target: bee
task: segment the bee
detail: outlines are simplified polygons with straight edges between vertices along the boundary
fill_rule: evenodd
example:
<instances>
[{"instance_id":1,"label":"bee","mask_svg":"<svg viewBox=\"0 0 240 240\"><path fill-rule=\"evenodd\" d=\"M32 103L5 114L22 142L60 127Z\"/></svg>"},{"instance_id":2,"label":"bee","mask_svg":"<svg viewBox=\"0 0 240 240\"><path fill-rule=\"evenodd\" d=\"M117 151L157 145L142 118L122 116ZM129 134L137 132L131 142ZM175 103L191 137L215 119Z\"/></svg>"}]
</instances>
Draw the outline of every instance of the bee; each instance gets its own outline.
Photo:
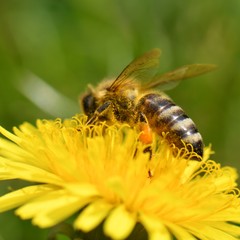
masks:
<instances>
[{"instance_id":1,"label":"bee","mask_svg":"<svg viewBox=\"0 0 240 240\"><path fill-rule=\"evenodd\" d=\"M164 92L156 89L156 87L162 87L176 82L185 79L203 74L213 70L216 66L212 64L198 64L186 65L175 70L162 74L157 73L159 63L160 53L160 49L153 49L132 61L120 74L116 79L110 80L105 80L99 84L96 88L89 86L89 91L83 95L81 100L83 111L88 117L88 124L96 124L100 121L105 121L109 124L116 122L127 123L132 127L137 126L142 133L139 138L144 143L148 144L152 142L152 131L161 136L164 134L166 139L169 144L180 149L187 146L189 151L196 153L189 159L200 160L203 155L203 148L204 146L202 137L193 121L188 116L181 107L175 104L171 98L167 96Z\"/></svg>"}]
</instances>

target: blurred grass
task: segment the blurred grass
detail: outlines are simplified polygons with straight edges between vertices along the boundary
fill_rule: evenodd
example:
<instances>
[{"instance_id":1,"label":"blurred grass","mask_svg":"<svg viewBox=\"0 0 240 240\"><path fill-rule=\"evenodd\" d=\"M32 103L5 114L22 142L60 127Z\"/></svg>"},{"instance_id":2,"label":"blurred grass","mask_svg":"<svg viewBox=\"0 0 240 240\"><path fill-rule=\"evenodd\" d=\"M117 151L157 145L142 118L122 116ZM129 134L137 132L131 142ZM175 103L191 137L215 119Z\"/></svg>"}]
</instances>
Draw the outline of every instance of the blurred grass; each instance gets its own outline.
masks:
<instances>
[{"instance_id":1,"label":"blurred grass","mask_svg":"<svg viewBox=\"0 0 240 240\"><path fill-rule=\"evenodd\" d=\"M100 1L76 0L12 0L6 1L2 0L0 6L0 124L8 129L25 121L34 123L37 118L69 117L80 111L78 104L78 97L85 90L88 83L95 83L107 76L116 76L133 58L142 53L153 48L158 47L162 49L161 72L176 68L182 65L193 63L213 63L219 66L216 72L187 81L183 82L176 88L168 93L188 114L194 120L203 136L206 144L212 143L215 152L214 159L225 165L232 165L240 169L240 150L239 146L240 126L240 30L239 26L240 18L240 2L236 0L225 1L221 0L204 0L196 2L192 0L178 1L165 1L151 0L147 1L107 0ZM14 217L12 212L0 214L0 240L26 239L27 232L36 233L34 239L44 239L42 234L28 222L23 222ZM52 92L47 92L36 85L31 85L28 80L33 76L38 77L66 98L63 102L57 101ZM41 109L23 94L23 89L29 93L31 97L37 96L44 104L49 101L49 105L53 109L52 114ZM16 229L15 234L9 229Z\"/></svg>"}]
</instances>

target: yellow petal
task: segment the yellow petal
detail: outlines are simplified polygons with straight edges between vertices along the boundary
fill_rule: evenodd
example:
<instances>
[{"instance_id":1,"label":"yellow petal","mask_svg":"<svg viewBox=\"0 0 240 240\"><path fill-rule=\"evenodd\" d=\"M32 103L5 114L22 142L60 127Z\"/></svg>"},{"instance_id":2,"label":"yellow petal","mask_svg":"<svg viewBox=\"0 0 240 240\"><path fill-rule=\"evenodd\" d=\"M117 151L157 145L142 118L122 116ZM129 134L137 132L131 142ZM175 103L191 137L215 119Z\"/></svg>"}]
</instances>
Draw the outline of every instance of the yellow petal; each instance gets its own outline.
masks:
<instances>
[{"instance_id":1,"label":"yellow petal","mask_svg":"<svg viewBox=\"0 0 240 240\"><path fill-rule=\"evenodd\" d=\"M158 229L160 230L156 231L149 232L149 240L172 240L171 236L169 234L166 230L164 226L165 225L162 225L163 229Z\"/></svg>"},{"instance_id":2,"label":"yellow petal","mask_svg":"<svg viewBox=\"0 0 240 240\"><path fill-rule=\"evenodd\" d=\"M91 204L84 209L76 220L74 224L75 228L80 229L83 231L89 231L95 228L96 227L105 219L112 207L113 206L101 200L98 201L96 201Z\"/></svg>"},{"instance_id":3,"label":"yellow petal","mask_svg":"<svg viewBox=\"0 0 240 240\"><path fill-rule=\"evenodd\" d=\"M0 147L1 145L0 152L1 156L3 156L6 158L11 159L15 161L19 161L24 162L27 160L25 159L31 158L31 154L30 154L19 146L14 143L2 138L0 138Z\"/></svg>"},{"instance_id":4,"label":"yellow petal","mask_svg":"<svg viewBox=\"0 0 240 240\"><path fill-rule=\"evenodd\" d=\"M11 133L2 127L0 125L0 133L5 136L5 137L18 144L19 143L21 142L21 138L20 138L17 136Z\"/></svg>"},{"instance_id":5,"label":"yellow petal","mask_svg":"<svg viewBox=\"0 0 240 240\"><path fill-rule=\"evenodd\" d=\"M26 219L33 218L33 223L43 228L52 226L60 222L68 217L80 209L90 200L85 198L80 199L76 196L70 195L64 190L57 190L57 191L47 194L42 197L40 197L33 201L24 205L20 208L16 210L16 214L20 216L21 218Z\"/></svg>"},{"instance_id":6,"label":"yellow petal","mask_svg":"<svg viewBox=\"0 0 240 240\"><path fill-rule=\"evenodd\" d=\"M0 197L0 212L6 211L13 208L17 207L22 204L30 200L39 196L41 196L50 192L56 190L56 188L55 186L47 185L37 185L35 186L31 186L20 189L4 195L5 196Z\"/></svg>"},{"instance_id":7,"label":"yellow petal","mask_svg":"<svg viewBox=\"0 0 240 240\"><path fill-rule=\"evenodd\" d=\"M106 220L104 224L104 230L105 234L109 236L114 239L124 239L130 234L134 227L136 223L136 217L132 214L127 211L124 206L120 205L121 206L116 207L110 214L108 218Z\"/></svg>"},{"instance_id":8,"label":"yellow petal","mask_svg":"<svg viewBox=\"0 0 240 240\"><path fill-rule=\"evenodd\" d=\"M3 176L0 176L0 179L16 179L16 178L32 182L41 182L59 185L62 185L62 181L58 176L38 167L32 166L26 163L17 162L11 161L6 160L8 159L1 158L1 164L3 165L5 164L6 166L0 169L2 170Z\"/></svg>"},{"instance_id":9,"label":"yellow petal","mask_svg":"<svg viewBox=\"0 0 240 240\"><path fill-rule=\"evenodd\" d=\"M156 218L151 217L144 214L141 214L140 216L141 222L149 234L149 239L154 240L159 240L157 239L166 240L170 240L172 239L171 235L165 225L162 221Z\"/></svg>"},{"instance_id":10,"label":"yellow petal","mask_svg":"<svg viewBox=\"0 0 240 240\"><path fill-rule=\"evenodd\" d=\"M239 237L240 237L240 227L239 225L235 225L225 222L204 222L208 225L212 227L220 230L232 235L232 236Z\"/></svg>"},{"instance_id":11,"label":"yellow petal","mask_svg":"<svg viewBox=\"0 0 240 240\"><path fill-rule=\"evenodd\" d=\"M234 237L233 235L229 234L223 230L223 231L211 226L204 222L200 223L192 222L188 224L183 224L184 227L190 232L202 240L239 240L240 234L240 230L238 236L239 237Z\"/></svg>"},{"instance_id":12,"label":"yellow petal","mask_svg":"<svg viewBox=\"0 0 240 240\"><path fill-rule=\"evenodd\" d=\"M172 233L176 238L177 239L181 239L186 240L184 239L190 240L194 240L199 239L195 237L185 229L182 227L178 225L171 223L167 222L166 225L170 230Z\"/></svg>"},{"instance_id":13,"label":"yellow petal","mask_svg":"<svg viewBox=\"0 0 240 240\"><path fill-rule=\"evenodd\" d=\"M123 185L121 180L123 180L118 176L114 176L116 177L111 177L107 182L108 187L115 193L122 198L124 198L124 190Z\"/></svg>"},{"instance_id":14,"label":"yellow petal","mask_svg":"<svg viewBox=\"0 0 240 240\"><path fill-rule=\"evenodd\" d=\"M236 169L235 169L228 167L224 167L222 168L223 174L214 179L214 183L217 188L216 191L220 191L219 192L223 191L228 188L232 187L232 188L236 186L237 185L235 181L236 181L238 177Z\"/></svg>"},{"instance_id":15,"label":"yellow petal","mask_svg":"<svg viewBox=\"0 0 240 240\"><path fill-rule=\"evenodd\" d=\"M93 184L87 183L75 183L77 184L71 183L69 183L65 185L65 188L69 190L71 193L80 197L92 197L100 195L97 189Z\"/></svg>"}]
</instances>

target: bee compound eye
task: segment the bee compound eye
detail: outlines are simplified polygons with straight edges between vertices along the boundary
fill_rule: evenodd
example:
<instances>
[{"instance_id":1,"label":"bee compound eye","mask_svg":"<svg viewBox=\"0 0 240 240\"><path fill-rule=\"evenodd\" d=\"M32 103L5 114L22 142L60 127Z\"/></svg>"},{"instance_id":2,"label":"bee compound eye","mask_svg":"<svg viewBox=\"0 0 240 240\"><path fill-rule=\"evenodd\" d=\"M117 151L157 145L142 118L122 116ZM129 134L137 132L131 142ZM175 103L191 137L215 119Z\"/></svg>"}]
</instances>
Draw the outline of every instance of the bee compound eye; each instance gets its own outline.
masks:
<instances>
[{"instance_id":1,"label":"bee compound eye","mask_svg":"<svg viewBox=\"0 0 240 240\"><path fill-rule=\"evenodd\" d=\"M85 114L89 116L93 114L97 107L96 100L96 99L93 95L92 93L87 93L89 94L84 95L82 99L82 107Z\"/></svg>"}]
</instances>

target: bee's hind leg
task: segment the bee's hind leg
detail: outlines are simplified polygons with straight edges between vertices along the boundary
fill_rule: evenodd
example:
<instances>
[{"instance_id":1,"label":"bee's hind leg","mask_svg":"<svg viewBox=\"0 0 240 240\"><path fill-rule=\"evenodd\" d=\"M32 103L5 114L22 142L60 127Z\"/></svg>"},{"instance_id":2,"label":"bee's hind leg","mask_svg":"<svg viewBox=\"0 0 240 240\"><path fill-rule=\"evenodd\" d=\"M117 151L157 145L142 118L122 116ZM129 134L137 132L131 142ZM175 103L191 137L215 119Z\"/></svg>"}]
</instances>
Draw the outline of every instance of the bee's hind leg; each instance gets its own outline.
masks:
<instances>
[{"instance_id":1,"label":"bee's hind leg","mask_svg":"<svg viewBox=\"0 0 240 240\"><path fill-rule=\"evenodd\" d=\"M143 153L149 153L149 162L152 158L152 154L153 156L152 151L152 146L146 146L148 147L144 148Z\"/></svg>"},{"instance_id":2,"label":"bee's hind leg","mask_svg":"<svg viewBox=\"0 0 240 240\"><path fill-rule=\"evenodd\" d=\"M137 124L139 129L141 133L139 136L139 142L140 140L143 144L147 145L149 145L145 147L143 151L145 153L149 153L149 160L153 159L152 158L152 147L148 144L151 144L153 140L153 135L152 130L149 125L146 116L141 112L139 112L137 118Z\"/></svg>"}]
</instances>

